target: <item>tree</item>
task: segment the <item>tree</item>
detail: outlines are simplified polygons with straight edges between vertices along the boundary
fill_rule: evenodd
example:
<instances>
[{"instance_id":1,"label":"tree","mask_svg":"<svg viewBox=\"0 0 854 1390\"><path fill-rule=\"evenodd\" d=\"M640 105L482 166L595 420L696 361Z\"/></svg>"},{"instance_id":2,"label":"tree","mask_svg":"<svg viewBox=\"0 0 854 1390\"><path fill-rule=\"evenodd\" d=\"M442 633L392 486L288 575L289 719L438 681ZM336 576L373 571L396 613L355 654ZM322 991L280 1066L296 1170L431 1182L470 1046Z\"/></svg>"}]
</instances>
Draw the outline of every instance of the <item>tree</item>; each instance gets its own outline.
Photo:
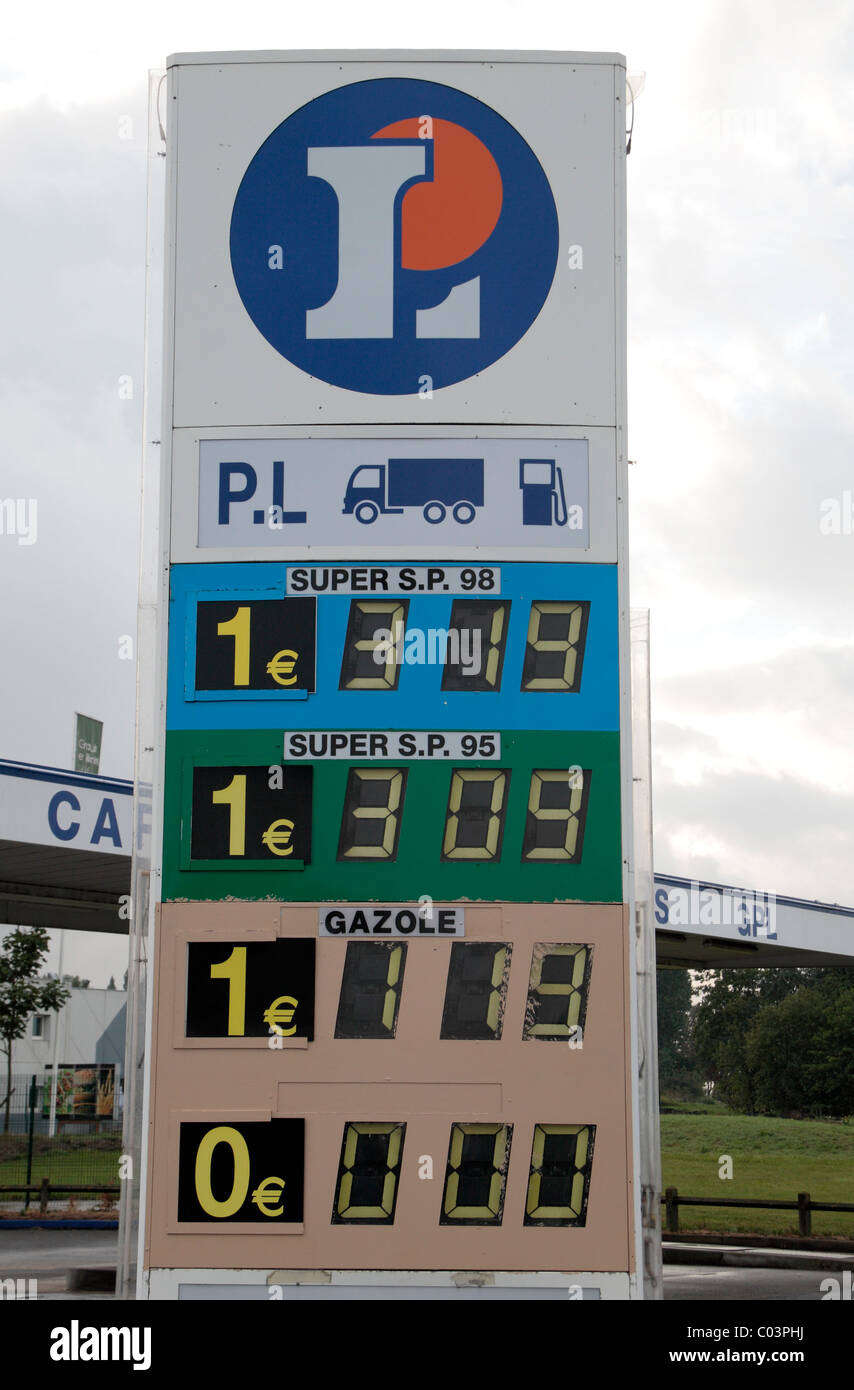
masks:
<instances>
[{"instance_id":1,"label":"tree","mask_svg":"<svg viewBox=\"0 0 854 1390\"><path fill-rule=\"evenodd\" d=\"M63 984L66 984L72 988L87 989L90 987L90 980L74 975L63 975L62 980Z\"/></svg>"},{"instance_id":2,"label":"tree","mask_svg":"<svg viewBox=\"0 0 854 1390\"><path fill-rule=\"evenodd\" d=\"M667 968L657 970L657 1010L659 1081L661 1090L677 1091L695 1096L702 1095L701 1084L695 1072L690 1039L690 1016L692 1001L691 973L686 969Z\"/></svg>"},{"instance_id":3,"label":"tree","mask_svg":"<svg viewBox=\"0 0 854 1390\"><path fill-rule=\"evenodd\" d=\"M765 1113L845 1116L854 1112L854 988L838 989L838 981L820 981L812 988L800 989L782 1001L761 1010L746 1039L747 1054L755 1077L758 1107Z\"/></svg>"},{"instance_id":4,"label":"tree","mask_svg":"<svg viewBox=\"0 0 854 1390\"><path fill-rule=\"evenodd\" d=\"M7 1059L4 1131L9 1131L12 1085L12 1048L14 1041L24 1036L28 1020L33 1013L62 1009L71 993L59 981L40 978L41 967L51 945L47 928L39 927L27 929L18 927L9 932L0 943L0 1043Z\"/></svg>"},{"instance_id":5,"label":"tree","mask_svg":"<svg viewBox=\"0 0 854 1390\"><path fill-rule=\"evenodd\" d=\"M106 987L108 991L115 991L116 989L115 977L111 975L107 987Z\"/></svg>"},{"instance_id":6,"label":"tree","mask_svg":"<svg viewBox=\"0 0 854 1390\"><path fill-rule=\"evenodd\" d=\"M760 989L757 978L762 972L751 969L731 969L715 972L712 984L707 978L703 980L703 997L696 1011L692 1033L693 1044L698 1066L704 1079L714 1082L718 1095L736 1109L754 1115L756 1107L756 1091L753 1070L749 1064L746 1049L747 1035L761 1008Z\"/></svg>"},{"instance_id":7,"label":"tree","mask_svg":"<svg viewBox=\"0 0 854 1390\"><path fill-rule=\"evenodd\" d=\"M704 973L698 985L702 998L696 1010L692 1032L695 1057L703 1077L714 1082L720 1095L735 1109L748 1113L846 1115L854 1108L854 972L848 968L802 968L729 969Z\"/></svg>"}]
</instances>

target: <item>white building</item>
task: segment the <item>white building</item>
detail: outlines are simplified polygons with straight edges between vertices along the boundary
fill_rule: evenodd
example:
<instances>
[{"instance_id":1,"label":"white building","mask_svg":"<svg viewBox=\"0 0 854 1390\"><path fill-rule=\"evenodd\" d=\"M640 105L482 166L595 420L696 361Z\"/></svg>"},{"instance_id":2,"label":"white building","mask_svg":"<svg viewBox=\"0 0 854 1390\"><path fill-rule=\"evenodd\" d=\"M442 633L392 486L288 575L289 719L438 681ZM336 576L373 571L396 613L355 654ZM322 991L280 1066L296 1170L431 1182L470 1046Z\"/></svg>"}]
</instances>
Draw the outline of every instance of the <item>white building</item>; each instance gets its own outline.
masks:
<instances>
[{"instance_id":1,"label":"white building","mask_svg":"<svg viewBox=\"0 0 854 1390\"><path fill-rule=\"evenodd\" d=\"M18 1076L35 1072L41 1073L55 1061L61 1066L92 1063L115 1064L117 1078L123 1073L127 993L121 990L71 988L70 997L62 1010L31 1015L24 1038L14 1041L12 1056L13 1072Z\"/></svg>"}]
</instances>

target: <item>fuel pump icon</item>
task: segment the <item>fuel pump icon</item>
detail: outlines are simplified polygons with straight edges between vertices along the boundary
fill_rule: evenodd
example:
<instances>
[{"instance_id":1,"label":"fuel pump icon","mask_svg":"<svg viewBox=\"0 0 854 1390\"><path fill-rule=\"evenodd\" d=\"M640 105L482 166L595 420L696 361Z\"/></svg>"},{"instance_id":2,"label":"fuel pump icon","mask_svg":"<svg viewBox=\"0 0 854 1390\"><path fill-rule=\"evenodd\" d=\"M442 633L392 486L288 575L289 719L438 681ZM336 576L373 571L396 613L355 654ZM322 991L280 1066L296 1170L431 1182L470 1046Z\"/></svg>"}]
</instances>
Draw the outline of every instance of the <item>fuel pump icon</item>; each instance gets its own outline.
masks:
<instances>
[{"instance_id":1,"label":"fuel pump icon","mask_svg":"<svg viewBox=\"0 0 854 1390\"><path fill-rule=\"evenodd\" d=\"M567 522L567 512L562 473L554 459L520 459L520 486L522 493L523 526L564 526Z\"/></svg>"}]
</instances>

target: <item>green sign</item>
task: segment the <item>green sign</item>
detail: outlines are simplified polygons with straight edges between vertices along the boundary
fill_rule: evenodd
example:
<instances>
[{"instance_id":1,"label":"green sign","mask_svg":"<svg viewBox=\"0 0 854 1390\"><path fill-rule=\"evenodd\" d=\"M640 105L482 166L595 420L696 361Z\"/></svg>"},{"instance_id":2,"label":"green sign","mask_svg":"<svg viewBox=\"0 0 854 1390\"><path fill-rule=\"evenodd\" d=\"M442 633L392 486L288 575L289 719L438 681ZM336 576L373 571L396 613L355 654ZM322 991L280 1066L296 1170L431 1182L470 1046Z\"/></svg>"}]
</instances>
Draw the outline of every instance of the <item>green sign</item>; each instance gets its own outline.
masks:
<instances>
[{"instance_id":1,"label":"green sign","mask_svg":"<svg viewBox=\"0 0 854 1390\"><path fill-rule=\"evenodd\" d=\"M287 901L409 901L426 894L440 901L621 902L619 733L613 732L501 732L499 757L490 760L415 757L378 762L346 759L282 764L282 731L169 731L167 738L163 900L277 899Z\"/></svg>"},{"instance_id":2,"label":"green sign","mask_svg":"<svg viewBox=\"0 0 854 1390\"><path fill-rule=\"evenodd\" d=\"M97 775L99 771L103 725L102 721L77 713L74 752L74 771Z\"/></svg>"}]
</instances>

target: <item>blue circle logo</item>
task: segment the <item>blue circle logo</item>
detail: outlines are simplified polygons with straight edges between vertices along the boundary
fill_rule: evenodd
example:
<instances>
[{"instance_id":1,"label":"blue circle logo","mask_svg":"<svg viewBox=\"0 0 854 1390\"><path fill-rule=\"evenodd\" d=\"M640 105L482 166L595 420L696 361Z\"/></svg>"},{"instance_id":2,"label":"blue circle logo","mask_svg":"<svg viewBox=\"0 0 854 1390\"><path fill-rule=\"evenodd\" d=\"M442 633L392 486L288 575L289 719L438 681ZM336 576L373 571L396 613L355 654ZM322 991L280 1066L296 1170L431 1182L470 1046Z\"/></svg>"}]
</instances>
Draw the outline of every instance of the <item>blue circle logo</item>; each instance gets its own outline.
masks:
<instances>
[{"instance_id":1,"label":"blue circle logo","mask_svg":"<svg viewBox=\"0 0 854 1390\"><path fill-rule=\"evenodd\" d=\"M423 80L377 78L327 92L295 112L270 135L250 163L235 199L230 232L231 264L238 292L253 323L275 350L304 372L343 389L382 395L420 394L468 379L505 355L530 328L546 300L558 260L558 220L553 197L540 163L517 131L491 108L453 88Z\"/></svg>"}]
</instances>

